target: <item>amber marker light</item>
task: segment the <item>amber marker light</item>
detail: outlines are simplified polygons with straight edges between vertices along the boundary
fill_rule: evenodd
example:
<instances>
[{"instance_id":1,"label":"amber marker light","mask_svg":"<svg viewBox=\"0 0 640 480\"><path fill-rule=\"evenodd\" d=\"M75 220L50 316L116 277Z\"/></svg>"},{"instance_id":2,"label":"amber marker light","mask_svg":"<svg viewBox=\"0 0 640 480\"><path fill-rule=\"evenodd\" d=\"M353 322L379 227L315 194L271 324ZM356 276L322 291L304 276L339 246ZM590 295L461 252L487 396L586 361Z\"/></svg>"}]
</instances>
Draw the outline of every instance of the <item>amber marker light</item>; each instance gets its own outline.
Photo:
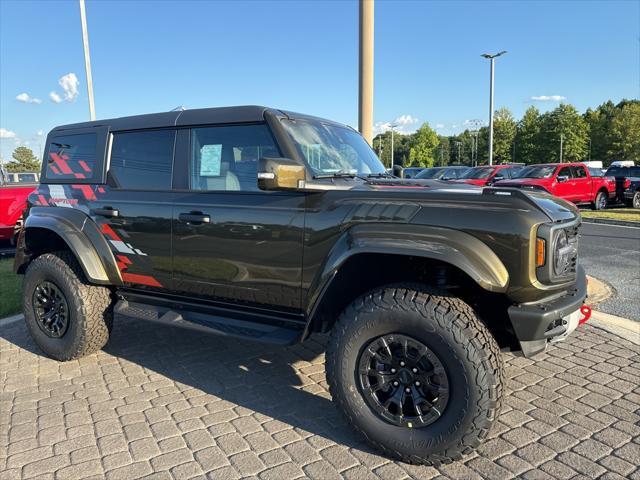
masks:
<instances>
[{"instance_id":1,"label":"amber marker light","mask_svg":"<svg viewBox=\"0 0 640 480\"><path fill-rule=\"evenodd\" d=\"M545 249L546 244L545 240L537 237L536 242L536 266L539 267L544 266L546 258L545 259L546 253L546 247Z\"/></svg>"}]
</instances>

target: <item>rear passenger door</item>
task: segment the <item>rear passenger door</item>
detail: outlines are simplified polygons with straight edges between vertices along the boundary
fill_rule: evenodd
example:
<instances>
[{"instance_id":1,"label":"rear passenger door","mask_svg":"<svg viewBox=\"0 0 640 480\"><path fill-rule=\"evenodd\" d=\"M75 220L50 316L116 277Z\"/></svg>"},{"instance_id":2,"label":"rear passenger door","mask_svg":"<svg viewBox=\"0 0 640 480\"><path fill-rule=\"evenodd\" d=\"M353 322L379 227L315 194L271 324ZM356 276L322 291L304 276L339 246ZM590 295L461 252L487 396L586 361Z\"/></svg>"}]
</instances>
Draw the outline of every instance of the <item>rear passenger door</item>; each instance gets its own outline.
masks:
<instances>
[{"instance_id":1,"label":"rear passenger door","mask_svg":"<svg viewBox=\"0 0 640 480\"><path fill-rule=\"evenodd\" d=\"M143 130L112 133L110 153L107 172L107 185L93 203L91 213L112 247L123 280L128 286L138 288L172 288L171 241L171 219L173 199L172 186L172 172L176 129L155 130Z\"/></svg>"},{"instance_id":2,"label":"rear passenger door","mask_svg":"<svg viewBox=\"0 0 640 480\"><path fill-rule=\"evenodd\" d=\"M243 124L192 128L181 130L179 143L187 146L181 151L178 178L183 178L184 190L176 195L173 213L173 244L174 286L179 292L227 303L237 303L278 310L300 309L300 302L305 192L263 191L257 188L257 167L259 158L281 156L266 124Z\"/></svg>"}]
</instances>

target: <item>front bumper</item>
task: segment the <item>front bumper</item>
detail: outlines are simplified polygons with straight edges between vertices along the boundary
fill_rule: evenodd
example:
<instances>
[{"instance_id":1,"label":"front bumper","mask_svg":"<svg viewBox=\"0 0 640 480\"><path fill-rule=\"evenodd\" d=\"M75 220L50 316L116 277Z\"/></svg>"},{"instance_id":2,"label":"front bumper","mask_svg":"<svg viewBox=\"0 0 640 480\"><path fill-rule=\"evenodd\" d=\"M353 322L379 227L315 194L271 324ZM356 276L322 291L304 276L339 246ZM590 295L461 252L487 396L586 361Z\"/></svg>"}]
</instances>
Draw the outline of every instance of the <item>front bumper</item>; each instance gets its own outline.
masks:
<instances>
[{"instance_id":1,"label":"front bumper","mask_svg":"<svg viewBox=\"0 0 640 480\"><path fill-rule=\"evenodd\" d=\"M576 282L565 294L552 300L511 306L508 311L511 322L525 357L529 357L545 351L548 343L554 339L564 338L571 332L570 328L575 328L575 324L567 318L583 305L587 295L587 281L584 267L578 266L576 272Z\"/></svg>"}]
</instances>

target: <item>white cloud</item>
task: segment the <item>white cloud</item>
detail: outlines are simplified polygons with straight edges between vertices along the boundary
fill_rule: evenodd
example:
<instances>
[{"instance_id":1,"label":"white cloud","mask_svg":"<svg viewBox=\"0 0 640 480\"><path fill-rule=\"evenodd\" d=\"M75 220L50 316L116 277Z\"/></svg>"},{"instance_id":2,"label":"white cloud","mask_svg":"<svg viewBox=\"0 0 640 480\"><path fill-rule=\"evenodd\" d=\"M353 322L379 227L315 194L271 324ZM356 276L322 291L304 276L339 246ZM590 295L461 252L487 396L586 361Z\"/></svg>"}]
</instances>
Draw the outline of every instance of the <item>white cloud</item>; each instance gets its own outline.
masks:
<instances>
[{"instance_id":1,"label":"white cloud","mask_svg":"<svg viewBox=\"0 0 640 480\"><path fill-rule=\"evenodd\" d=\"M444 129L445 127L445 125L441 123L437 123L435 126L436 131L437 130L440 129Z\"/></svg>"},{"instance_id":2,"label":"white cloud","mask_svg":"<svg viewBox=\"0 0 640 480\"><path fill-rule=\"evenodd\" d=\"M17 136L15 132L8 130L4 128L0 128L0 138L8 139L9 138L17 138Z\"/></svg>"},{"instance_id":3,"label":"white cloud","mask_svg":"<svg viewBox=\"0 0 640 480\"><path fill-rule=\"evenodd\" d=\"M61 103L63 100L61 96L55 92L51 91L49 95L50 99L55 103Z\"/></svg>"},{"instance_id":4,"label":"white cloud","mask_svg":"<svg viewBox=\"0 0 640 480\"><path fill-rule=\"evenodd\" d=\"M24 92L25 93L21 93L16 96L16 100L25 103L41 104L42 100L30 96L28 93Z\"/></svg>"},{"instance_id":5,"label":"white cloud","mask_svg":"<svg viewBox=\"0 0 640 480\"><path fill-rule=\"evenodd\" d=\"M559 102L565 100L566 98L565 96L557 95L543 95L539 96L532 96L530 99L534 101L548 101Z\"/></svg>"},{"instance_id":6,"label":"white cloud","mask_svg":"<svg viewBox=\"0 0 640 480\"><path fill-rule=\"evenodd\" d=\"M41 137L44 135L44 131L43 130L39 130L36 132L36 136Z\"/></svg>"},{"instance_id":7,"label":"white cloud","mask_svg":"<svg viewBox=\"0 0 640 480\"><path fill-rule=\"evenodd\" d=\"M394 121L394 123L398 125L402 125L404 126L408 125L412 125L420 121L416 118L408 114L407 114L397 117Z\"/></svg>"},{"instance_id":8,"label":"white cloud","mask_svg":"<svg viewBox=\"0 0 640 480\"><path fill-rule=\"evenodd\" d=\"M60 103L64 101L71 102L75 100L79 94L78 90L79 82L75 73L68 73L60 78L58 82L63 91L62 95L54 91L50 92L49 96L51 100L55 103Z\"/></svg>"}]
</instances>

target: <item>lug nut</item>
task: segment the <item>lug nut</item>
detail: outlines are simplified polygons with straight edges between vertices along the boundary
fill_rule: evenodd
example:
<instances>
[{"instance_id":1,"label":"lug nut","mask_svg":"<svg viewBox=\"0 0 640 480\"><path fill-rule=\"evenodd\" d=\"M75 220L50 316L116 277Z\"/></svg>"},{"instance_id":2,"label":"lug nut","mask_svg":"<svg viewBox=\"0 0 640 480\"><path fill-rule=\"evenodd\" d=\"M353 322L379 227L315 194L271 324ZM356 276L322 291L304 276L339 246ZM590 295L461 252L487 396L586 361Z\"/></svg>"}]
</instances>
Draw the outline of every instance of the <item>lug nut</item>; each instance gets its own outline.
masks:
<instances>
[{"instance_id":1,"label":"lug nut","mask_svg":"<svg viewBox=\"0 0 640 480\"><path fill-rule=\"evenodd\" d=\"M418 373L418 369L414 367L413 370L412 368L413 373Z\"/></svg>"},{"instance_id":2,"label":"lug nut","mask_svg":"<svg viewBox=\"0 0 640 480\"><path fill-rule=\"evenodd\" d=\"M408 386L405 390L406 393L410 393L411 391L411 390Z\"/></svg>"},{"instance_id":3,"label":"lug nut","mask_svg":"<svg viewBox=\"0 0 640 480\"><path fill-rule=\"evenodd\" d=\"M415 384L416 386L420 386L421 385L420 381L416 381Z\"/></svg>"},{"instance_id":4,"label":"lug nut","mask_svg":"<svg viewBox=\"0 0 640 480\"><path fill-rule=\"evenodd\" d=\"M396 373L396 369L395 368L391 368L391 373L394 374Z\"/></svg>"},{"instance_id":5,"label":"lug nut","mask_svg":"<svg viewBox=\"0 0 640 480\"><path fill-rule=\"evenodd\" d=\"M401 367L404 367L405 366L405 362L403 361L401 361L400 364Z\"/></svg>"},{"instance_id":6,"label":"lug nut","mask_svg":"<svg viewBox=\"0 0 640 480\"><path fill-rule=\"evenodd\" d=\"M393 385L397 387L399 384L399 382L395 381L394 380Z\"/></svg>"}]
</instances>

